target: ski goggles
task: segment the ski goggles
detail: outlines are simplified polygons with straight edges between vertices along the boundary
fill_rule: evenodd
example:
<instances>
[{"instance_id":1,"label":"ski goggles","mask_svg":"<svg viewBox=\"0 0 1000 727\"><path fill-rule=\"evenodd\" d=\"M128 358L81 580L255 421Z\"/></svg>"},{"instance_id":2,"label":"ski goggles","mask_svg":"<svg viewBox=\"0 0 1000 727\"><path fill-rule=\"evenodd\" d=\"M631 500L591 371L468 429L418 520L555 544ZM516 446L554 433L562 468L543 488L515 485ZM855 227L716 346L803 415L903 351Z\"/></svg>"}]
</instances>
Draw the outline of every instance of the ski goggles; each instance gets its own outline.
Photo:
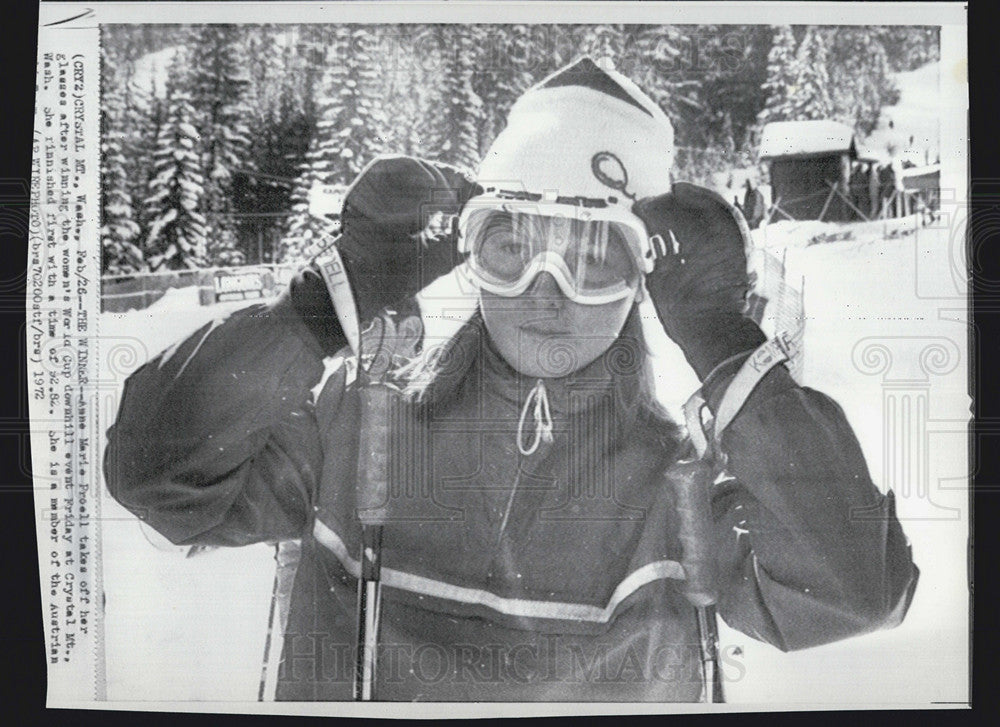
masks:
<instances>
[{"instance_id":1,"label":"ski goggles","mask_svg":"<svg viewBox=\"0 0 1000 727\"><path fill-rule=\"evenodd\" d=\"M466 205L459 218L459 252L468 254L468 274L479 287L495 294L510 297L522 295L542 271L550 273L566 297L578 303L596 305L617 301L636 294L644 274L652 271L653 259L645 227L638 218L616 205L598 200L573 200L511 199L509 195L526 193L499 193L475 198Z\"/></svg>"}]
</instances>

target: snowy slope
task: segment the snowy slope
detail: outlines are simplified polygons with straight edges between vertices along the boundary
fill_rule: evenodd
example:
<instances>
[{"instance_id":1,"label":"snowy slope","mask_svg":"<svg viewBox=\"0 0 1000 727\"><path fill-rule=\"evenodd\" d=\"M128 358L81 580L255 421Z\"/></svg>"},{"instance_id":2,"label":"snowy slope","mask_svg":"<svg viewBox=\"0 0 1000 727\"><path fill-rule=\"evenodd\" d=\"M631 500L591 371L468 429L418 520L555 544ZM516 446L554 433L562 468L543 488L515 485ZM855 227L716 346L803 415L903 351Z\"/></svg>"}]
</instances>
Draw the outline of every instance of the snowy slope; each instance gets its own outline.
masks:
<instances>
[{"instance_id":1,"label":"snowy slope","mask_svg":"<svg viewBox=\"0 0 1000 727\"><path fill-rule=\"evenodd\" d=\"M871 149L887 161L894 157L910 160L918 166L935 163L940 147L940 62L933 62L913 71L895 74L894 78L900 91L900 101L894 106L883 108L876 128L865 140L863 145ZM891 120L893 128L888 127Z\"/></svg>"}]
</instances>

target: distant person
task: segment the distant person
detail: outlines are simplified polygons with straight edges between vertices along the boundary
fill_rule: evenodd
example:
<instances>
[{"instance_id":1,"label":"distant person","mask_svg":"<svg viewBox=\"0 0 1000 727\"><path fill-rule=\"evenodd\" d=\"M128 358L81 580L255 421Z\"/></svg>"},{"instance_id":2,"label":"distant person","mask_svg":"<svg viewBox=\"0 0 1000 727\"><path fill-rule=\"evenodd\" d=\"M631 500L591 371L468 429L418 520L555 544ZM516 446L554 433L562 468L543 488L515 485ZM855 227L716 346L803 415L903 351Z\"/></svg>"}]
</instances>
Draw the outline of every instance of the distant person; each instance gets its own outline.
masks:
<instances>
[{"instance_id":1,"label":"distant person","mask_svg":"<svg viewBox=\"0 0 1000 727\"><path fill-rule=\"evenodd\" d=\"M890 167L892 175L893 192L895 199L896 209L895 216L900 217L906 216L909 212L905 192L905 186L903 180L903 170L907 167L901 159L897 158L892 160Z\"/></svg>"},{"instance_id":2,"label":"distant person","mask_svg":"<svg viewBox=\"0 0 1000 727\"><path fill-rule=\"evenodd\" d=\"M758 184L757 189L761 194L765 204L763 205L765 218L766 219L768 215L768 212L771 208L773 198L771 184L765 182Z\"/></svg>"},{"instance_id":3,"label":"distant person","mask_svg":"<svg viewBox=\"0 0 1000 727\"><path fill-rule=\"evenodd\" d=\"M893 167L889 164L885 164L880 167L878 173L879 190L880 210L885 209L887 216L895 216L890 204L894 196L896 189L895 173Z\"/></svg>"},{"instance_id":4,"label":"distant person","mask_svg":"<svg viewBox=\"0 0 1000 727\"><path fill-rule=\"evenodd\" d=\"M879 201L880 197L879 173L877 164L873 162L869 166L867 172L869 208L869 215L871 219L875 219L879 215L880 209Z\"/></svg>"},{"instance_id":5,"label":"distant person","mask_svg":"<svg viewBox=\"0 0 1000 727\"><path fill-rule=\"evenodd\" d=\"M750 179L745 180L745 192L742 210L750 229L756 229L760 224L764 217L765 209L764 198L760 191L754 187Z\"/></svg>"},{"instance_id":6,"label":"distant person","mask_svg":"<svg viewBox=\"0 0 1000 727\"><path fill-rule=\"evenodd\" d=\"M868 164L864 163L857 163L853 168L850 176L849 189L849 196L851 203L856 209L848 212L849 218L853 218L855 214L863 210L867 193L867 188Z\"/></svg>"}]
</instances>

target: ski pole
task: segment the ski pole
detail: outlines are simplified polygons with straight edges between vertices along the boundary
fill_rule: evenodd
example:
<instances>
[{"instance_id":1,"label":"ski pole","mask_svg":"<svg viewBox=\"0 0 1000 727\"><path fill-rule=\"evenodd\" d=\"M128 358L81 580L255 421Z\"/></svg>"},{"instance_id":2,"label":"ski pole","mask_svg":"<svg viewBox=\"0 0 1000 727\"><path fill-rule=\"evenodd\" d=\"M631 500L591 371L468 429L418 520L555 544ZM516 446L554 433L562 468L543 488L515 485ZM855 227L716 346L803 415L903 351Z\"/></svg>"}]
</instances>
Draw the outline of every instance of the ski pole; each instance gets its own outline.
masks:
<instances>
[{"instance_id":1,"label":"ski pole","mask_svg":"<svg viewBox=\"0 0 1000 727\"><path fill-rule=\"evenodd\" d=\"M381 592L380 569L382 526L378 525L362 526L362 546L361 573L358 583L358 645L354 689L355 701L374 701L377 678L377 663L378 635L381 618Z\"/></svg>"},{"instance_id":2,"label":"ski pole","mask_svg":"<svg viewBox=\"0 0 1000 727\"><path fill-rule=\"evenodd\" d=\"M722 691L721 675L718 666L718 637L716 609L714 605L695 608L698 620L700 646L702 665L702 676L704 688L704 702L709 703L722 703L724 699Z\"/></svg>"},{"instance_id":3,"label":"ski pole","mask_svg":"<svg viewBox=\"0 0 1000 727\"><path fill-rule=\"evenodd\" d=\"M684 594L696 611L699 635L699 645L704 701L709 703L722 702L723 698L718 663L718 637L715 605L717 597L714 553L712 549L712 519L709 492L713 477L713 467L703 459L679 462L671 468L668 478L673 484L679 521L679 537L683 550L681 564L685 574Z\"/></svg>"},{"instance_id":4,"label":"ski pole","mask_svg":"<svg viewBox=\"0 0 1000 727\"><path fill-rule=\"evenodd\" d=\"M340 237L326 234L328 241L322 250L329 256L316 258L329 291L334 310L357 360L357 382L360 400L360 429L357 471L357 511L361 526L357 606L357 636L353 692L356 701L374 701L377 681L377 651L381 612L381 545L389 478L388 447L390 400L394 390L383 380L392 362L395 340L387 331L395 332L391 319L376 316L362 338L358 309L344 265L336 245ZM309 212L315 219L327 221L330 214L340 214L343 203L335 190L319 188L309 196Z\"/></svg>"},{"instance_id":5,"label":"ski pole","mask_svg":"<svg viewBox=\"0 0 1000 727\"><path fill-rule=\"evenodd\" d=\"M358 379L361 411L357 479L357 513L362 526L358 596L358 630L354 691L355 701L372 701L376 698L378 637L381 618L381 570L382 536L388 498L390 423L393 399L399 391L384 379L391 365L397 341L391 319L376 318L362 339L375 341L374 352L367 367L363 366L359 356Z\"/></svg>"}]
</instances>

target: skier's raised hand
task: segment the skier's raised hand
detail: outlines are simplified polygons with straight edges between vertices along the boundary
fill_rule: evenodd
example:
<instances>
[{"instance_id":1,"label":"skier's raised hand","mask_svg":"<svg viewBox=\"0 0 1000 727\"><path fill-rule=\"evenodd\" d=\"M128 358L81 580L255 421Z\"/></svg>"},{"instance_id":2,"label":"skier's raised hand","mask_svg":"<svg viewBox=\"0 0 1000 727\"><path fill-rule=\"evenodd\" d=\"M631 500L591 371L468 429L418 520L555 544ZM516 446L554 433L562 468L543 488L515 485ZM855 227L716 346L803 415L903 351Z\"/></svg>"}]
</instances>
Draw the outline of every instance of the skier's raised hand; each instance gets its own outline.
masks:
<instances>
[{"instance_id":1,"label":"skier's raised hand","mask_svg":"<svg viewBox=\"0 0 1000 727\"><path fill-rule=\"evenodd\" d=\"M665 331L682 349L688 361L702 381L723 361L743 352L750 352L766 340L758 325L743 316L746 295L749 285L745 248L749 237L749 231L741 213L715 192L689 183L676 183L668 193L639 200L632 209L645 223L650 236L660 235L665 243L666 254L658 259L654 269L646 278L646 285Z\"/></svg>"},{"instance_id":2,"label":"skier's raised hand","mask_svg":"<svg viewBox=\"0 0 1000 727\"><path fill-rule=\"evenodd\" d=\"M459 213L466 200L473 195L475 185L463 172L452 166L402 155L389 155L376 158L360 173L347 192L341 217L342 233L338 245L348 270L361 319L367 320L383 309L411 297L435 279L449 272L460 262L456 250L456 238L451 225L435 230L435 223Z\"/></svg>"}]
</instances>

